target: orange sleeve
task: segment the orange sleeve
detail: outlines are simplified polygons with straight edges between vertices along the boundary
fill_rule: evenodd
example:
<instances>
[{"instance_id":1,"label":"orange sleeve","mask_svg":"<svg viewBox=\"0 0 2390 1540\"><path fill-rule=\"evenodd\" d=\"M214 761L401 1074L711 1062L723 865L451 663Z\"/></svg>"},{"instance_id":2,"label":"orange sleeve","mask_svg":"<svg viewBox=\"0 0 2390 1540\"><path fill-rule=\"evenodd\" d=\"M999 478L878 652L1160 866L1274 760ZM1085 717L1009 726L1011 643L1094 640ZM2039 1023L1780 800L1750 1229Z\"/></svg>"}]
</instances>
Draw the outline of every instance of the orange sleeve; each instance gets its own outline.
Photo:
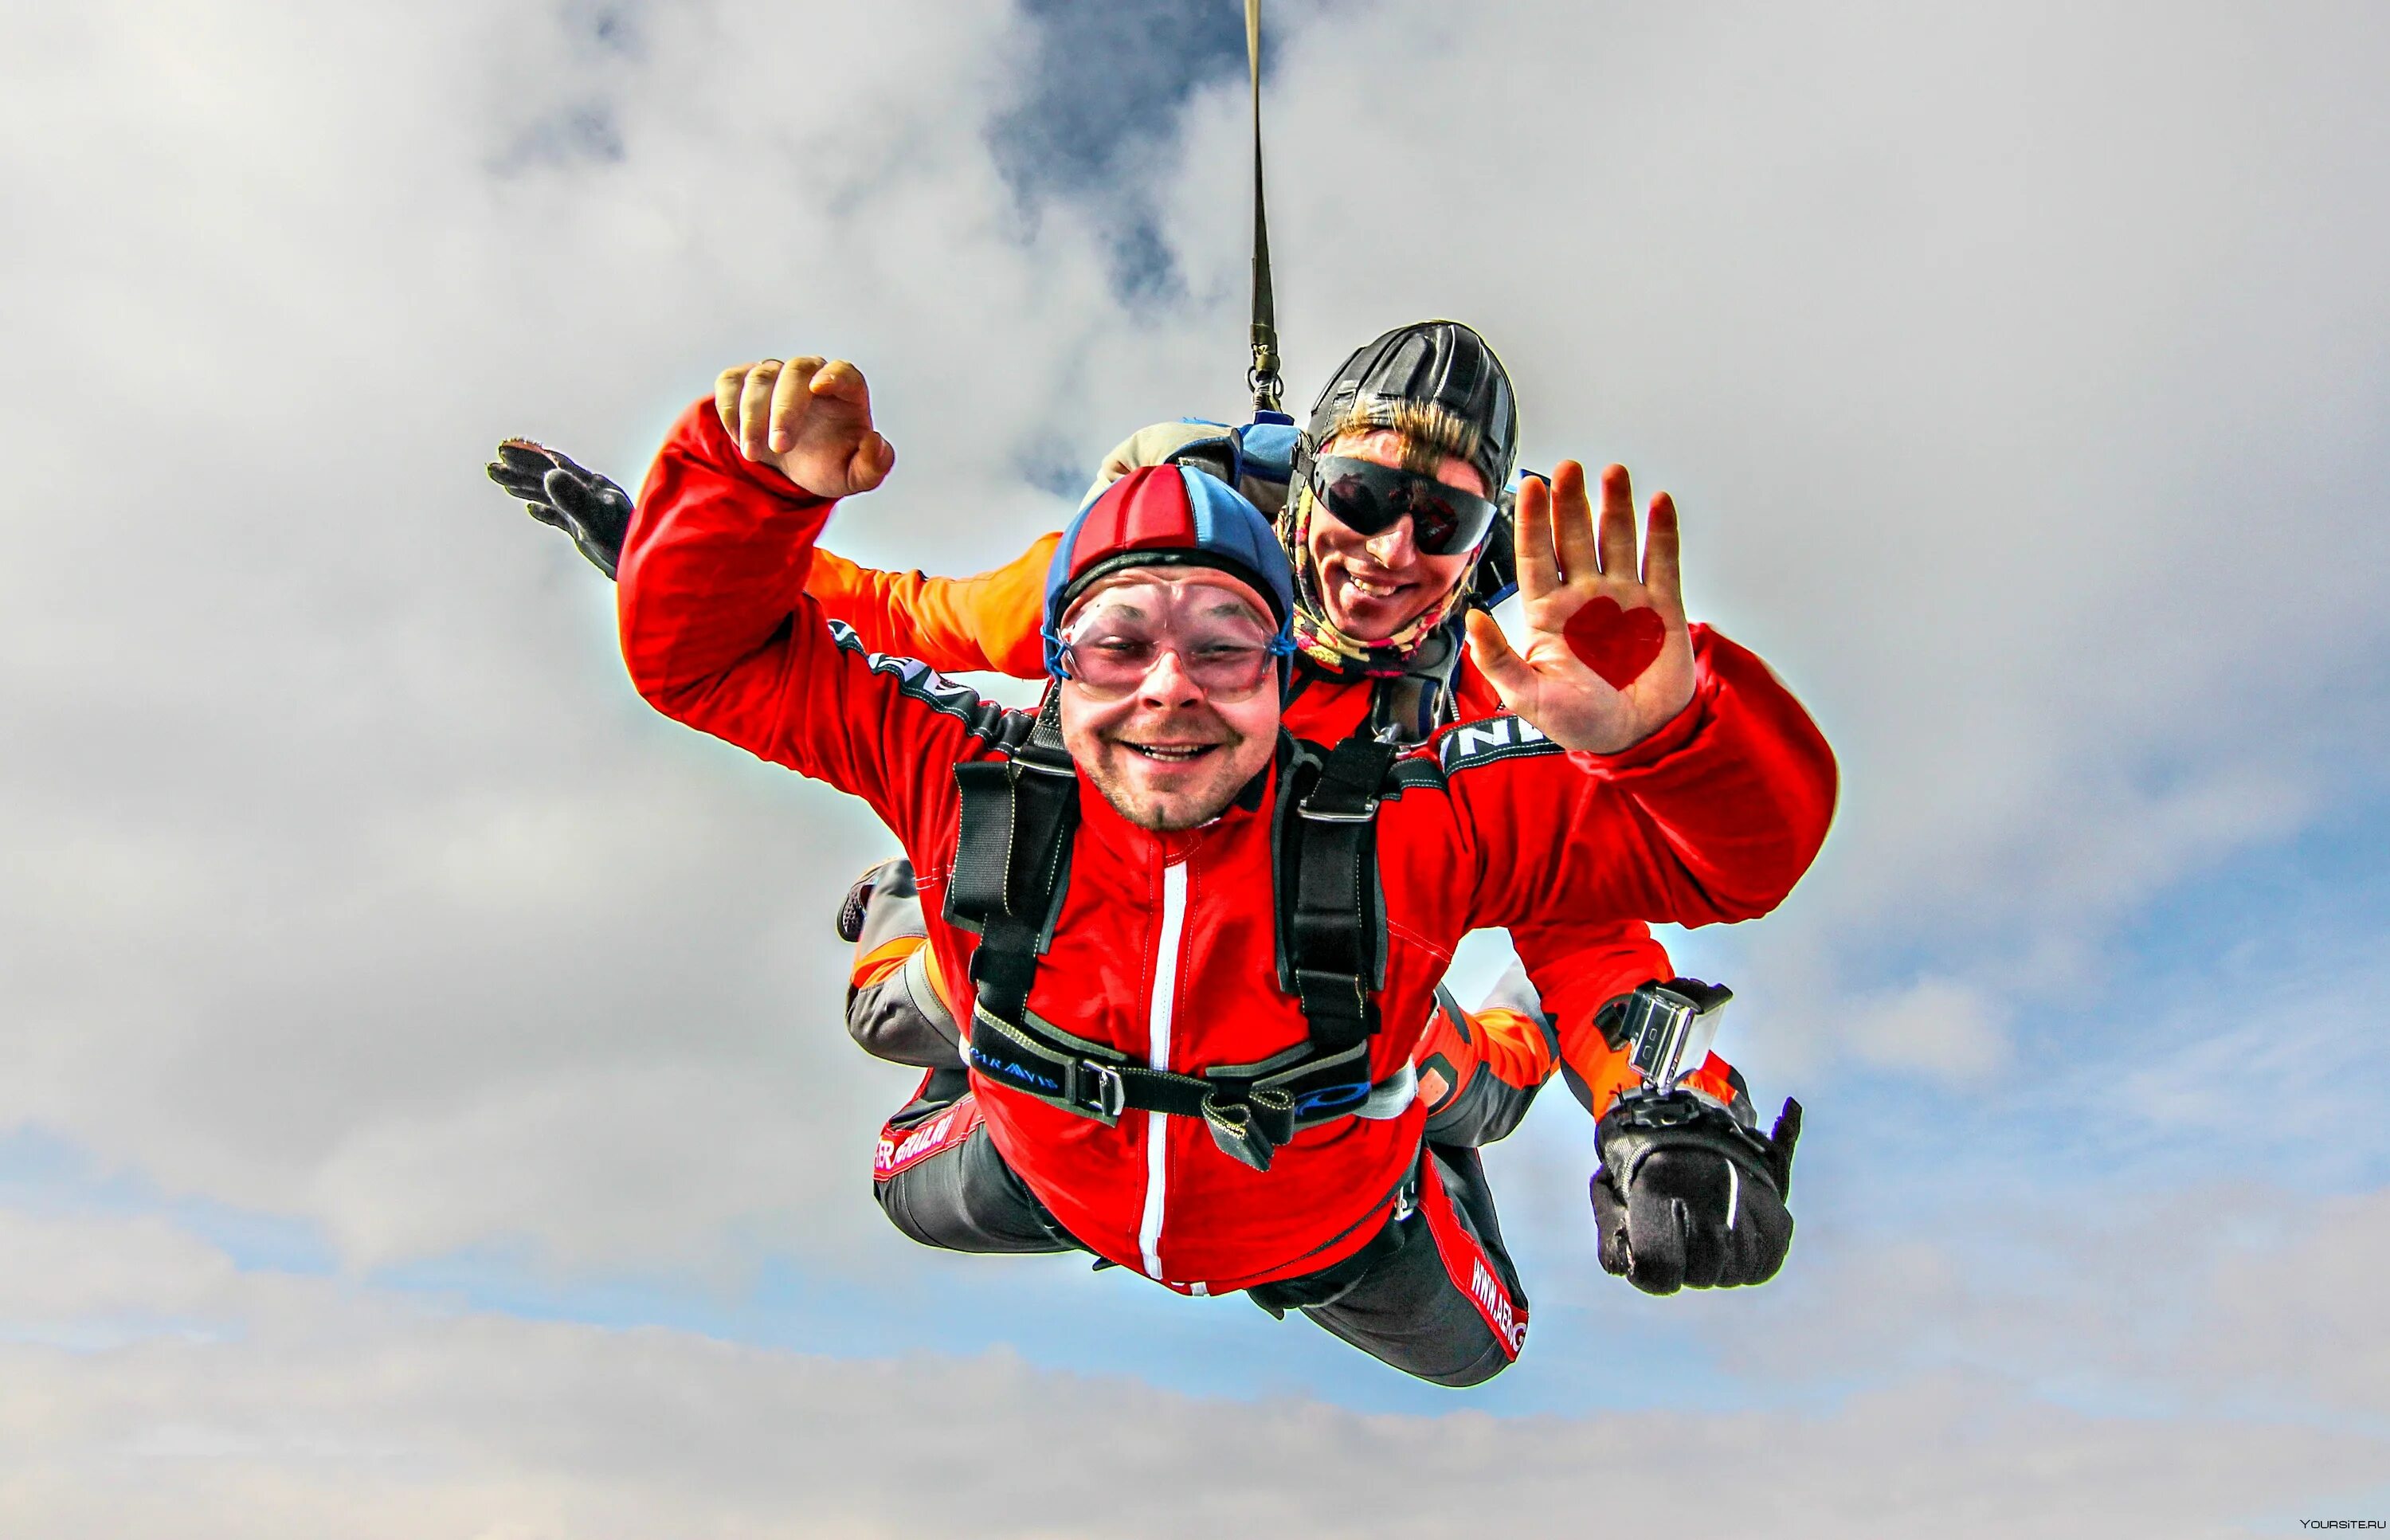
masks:
<instances>
[{"instance_id":1,"label":"orange sleeve","mask_svg":"<svg viewBox=\"0 0 2390 1540\"><path fill-rule=\"evenodd\" d=\"M1583 1084L1581 1097L1597 1122L1607 1112L1623 1091L1642 1084L1626 1050L1611 1047L1601 1034L1587 1025L1573 1038L1563 1032L1562 1060ZM1729 1063L1712 1051L1696 1070L1680 1076L1679 1084L1694 1088L1729 1109L1739 1099L1735 1071Z\"/></svg>"},{"instance_id":2,"label":"orange sleeve","mask_svg":"<svg viewBox=\"0 0 2390 1540\"><path fill-rule=\"evenodd\" d=\"M805 586L830 617L851 626L869 652L919 659L942 673L993 671L1032 680L1045 675L1041 635L1045 576L1060 534L1043 535L1022 557L989 571L967 578L929 577L919 571L894 573L867 568L817 547Z\"/></svg>"}]
</instances>

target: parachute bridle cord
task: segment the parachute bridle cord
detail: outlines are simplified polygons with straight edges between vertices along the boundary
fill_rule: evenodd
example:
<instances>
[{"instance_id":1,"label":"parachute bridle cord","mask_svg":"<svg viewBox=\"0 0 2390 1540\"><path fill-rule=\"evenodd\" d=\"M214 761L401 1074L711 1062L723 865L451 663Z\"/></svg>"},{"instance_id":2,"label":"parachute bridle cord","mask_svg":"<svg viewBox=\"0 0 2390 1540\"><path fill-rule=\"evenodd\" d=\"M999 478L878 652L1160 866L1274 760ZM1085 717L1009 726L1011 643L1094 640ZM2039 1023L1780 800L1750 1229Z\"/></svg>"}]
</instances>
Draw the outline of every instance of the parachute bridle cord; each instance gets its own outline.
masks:
<instances>
[{"instance_id":1,"label":"parachute bridle cord","mask_svg":"<svg viewBox=\"0 0 2390 1540\"><path fill-rule=\"evenodd\" d=\"M1244 0L1252 96L1253 151L1253 314L1251 331L1252 363L1246 374L1255 413L1281 411L1282 393L1266 233L1261 130L1261 104L1259 82L1260 37L1260 0Z\"/></svg>"}]
</instances>

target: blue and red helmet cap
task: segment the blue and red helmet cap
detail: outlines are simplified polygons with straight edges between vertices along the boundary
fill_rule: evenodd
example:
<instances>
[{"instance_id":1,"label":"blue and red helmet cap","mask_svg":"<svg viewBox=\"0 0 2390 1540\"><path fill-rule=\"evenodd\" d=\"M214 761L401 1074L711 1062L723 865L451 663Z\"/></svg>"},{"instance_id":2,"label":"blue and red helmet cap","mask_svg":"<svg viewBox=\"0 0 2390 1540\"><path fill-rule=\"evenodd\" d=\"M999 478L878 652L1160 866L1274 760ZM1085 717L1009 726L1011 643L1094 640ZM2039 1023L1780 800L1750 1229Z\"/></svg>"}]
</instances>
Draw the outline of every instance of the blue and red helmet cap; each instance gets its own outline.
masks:
<instances>
[{"instance_id":1,"label":"blue and red helmet cap","mask_svg":"<svg viewBox=\"0 0 2390 1540\"><path fill-rule=\"evenodd\" d=\"M1211 567L1241 580L1267 602L1278 626L1270 649L1283 660L1291 656L1294 584L1291 567L1271 522L1244 496L1210 474L1191 467L1167 464L1134 469L1090 498L1065 529L1047 574L1042 634L1047 674L1060 677L1060 623L1075 601L1100 578L1127 568L1173 565Z\"/></svg>"}]
</instances>

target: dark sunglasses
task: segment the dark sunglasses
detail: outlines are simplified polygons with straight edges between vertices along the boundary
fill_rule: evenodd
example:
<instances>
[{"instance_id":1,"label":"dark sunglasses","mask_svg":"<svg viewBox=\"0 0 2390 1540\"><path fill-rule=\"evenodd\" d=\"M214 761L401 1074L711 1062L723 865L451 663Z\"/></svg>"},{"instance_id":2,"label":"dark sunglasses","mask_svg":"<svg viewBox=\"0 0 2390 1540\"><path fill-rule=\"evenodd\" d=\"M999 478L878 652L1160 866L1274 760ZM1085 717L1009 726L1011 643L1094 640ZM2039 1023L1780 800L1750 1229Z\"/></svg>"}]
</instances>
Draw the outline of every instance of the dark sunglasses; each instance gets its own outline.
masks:
<instances>
[{"instance_id":1,"label":"dark sunglasses","mask_svg":"<svg viewBox=\"0 0 2390 1540\"><path fill-rule=\"evenodd\" d=\"M1326 456L1313 460L1309 483L1317 502L1339 521L1362 536L1376 536L1406 516L1413 520L1413 537L1420 553L1438 557L1466 554L1483 539L1497 515L1496 503L1443 484L1428 476L1356 458Z\"/></svg>"}]
</instances>

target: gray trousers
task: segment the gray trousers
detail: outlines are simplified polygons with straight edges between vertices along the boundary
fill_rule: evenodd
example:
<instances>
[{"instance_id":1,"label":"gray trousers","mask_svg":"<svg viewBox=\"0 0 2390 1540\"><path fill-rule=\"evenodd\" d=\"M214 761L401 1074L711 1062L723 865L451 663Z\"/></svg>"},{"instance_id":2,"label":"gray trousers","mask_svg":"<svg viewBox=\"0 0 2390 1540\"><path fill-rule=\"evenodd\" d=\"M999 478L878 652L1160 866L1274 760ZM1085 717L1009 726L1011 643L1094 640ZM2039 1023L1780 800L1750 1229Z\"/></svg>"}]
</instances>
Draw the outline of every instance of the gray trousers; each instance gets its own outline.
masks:
<instances>
[{"instance_id":1,"label":"gray trousers","mask_svg":"<svg viewBox=\"0 0 2390 1540\"><path fill-rule=\"evenodd\" d=\"M1247 1294L1276 1317L1296 1310L1341 1339L1398 1369L1441 1386L1466 1387L1489 1380L1514 1360L1526 1335L1527 1303L1501 1237L1475 1149L1431 1145L1383 1227L1358 1253L1317 1273L1253 1287ZM981 1121L964 1072L958 1068L932 1071L918 1095L884 1128L875 1160L874 1195L895 1227L919 1243L952 1251L1047 1254L1081 1249L1004 1161Z\"/></svg>"}]
</instances>

